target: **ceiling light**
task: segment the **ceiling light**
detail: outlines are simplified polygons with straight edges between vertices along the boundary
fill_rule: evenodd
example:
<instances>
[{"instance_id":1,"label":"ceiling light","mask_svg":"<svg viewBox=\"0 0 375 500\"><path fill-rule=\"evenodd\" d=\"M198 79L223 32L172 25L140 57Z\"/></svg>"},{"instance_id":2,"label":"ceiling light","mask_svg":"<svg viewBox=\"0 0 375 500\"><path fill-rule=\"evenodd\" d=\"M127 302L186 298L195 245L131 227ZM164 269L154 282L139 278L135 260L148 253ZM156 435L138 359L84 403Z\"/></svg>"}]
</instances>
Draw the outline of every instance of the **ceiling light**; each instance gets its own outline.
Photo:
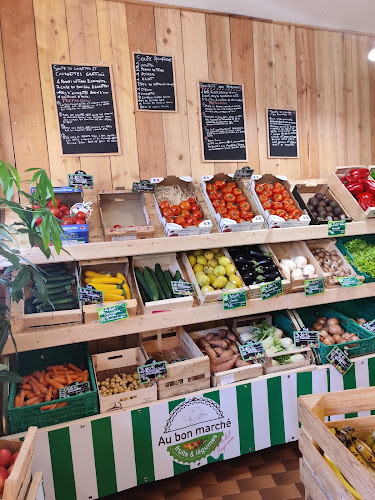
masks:
<instances>
[{"instance_id":1,"label":"ceiling light","mask_svg":"<svg viewBox=\"0 0 375 500\"><path fill-rule=\"evenodd\" d=\"M375 45L370 51L368 55L368 59L371 61L375 62Z\"/></svg>"}]
</instances>

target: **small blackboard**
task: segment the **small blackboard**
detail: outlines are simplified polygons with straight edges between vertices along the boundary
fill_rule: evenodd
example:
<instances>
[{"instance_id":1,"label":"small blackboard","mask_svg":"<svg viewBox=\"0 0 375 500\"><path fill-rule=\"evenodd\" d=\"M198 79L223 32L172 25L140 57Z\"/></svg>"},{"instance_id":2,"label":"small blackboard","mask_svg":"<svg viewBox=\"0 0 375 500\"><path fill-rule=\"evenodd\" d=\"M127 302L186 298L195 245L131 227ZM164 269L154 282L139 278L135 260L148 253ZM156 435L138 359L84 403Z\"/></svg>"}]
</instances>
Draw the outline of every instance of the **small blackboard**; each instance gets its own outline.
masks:
<instances>
[{"instance_id":1,"label":"small blackboard","mask_svg":"<svg viewBox=\"0 0 375 500\"><path fill-rule=\"evenodd\" d=\"M362 327L373 333L375 333L375 320L373 320L368 322L367 322L362 325Z\"/></svg>"},{"instance_id":2,"label":"small blackboard","mask_svg":"<svg viewBox=\"0 0 375 500\"><path fill-rule=\"evenodd\" d=\"M81 187L85 189L93 189L94 185L94 179L92 175L88 175L83 171L79 170L72 174L68 174L68 186L71 187Z\"/></svg>"},{"instance_id":3,"label":"small blackboard","mask_svg":"<svg viewBox=\"0 0 375 500\"><path fill-rule=\"evenodd\" d=\"M73 382L72 384L59 390L59 397L62 398L67 398L81 394L85 393L90 392L90 382L83 382L81 383L77 382Z\"/></svg>"},{"instance_id":4,"label":"small blackboard","mask_svg":"<svg viewBox=\"0 0 375 500\"><path fill-rule=\"evenodd\" d=\"M125 302L117 304L110 306L98 307L98 314L100 322L103 324L111 322L118 321L123 319L127 319L129 316L127 309ZM119 301L122 300L119 295Z\"/></svg>"},{"instance_id":5,"label":"small blackboard","mask_svg":"<svg viewBox=\"0 0 375 500\"><path fill-rule=\"evenodd\" d=\"M302 347L300 348L311 347L318 348L319 346L319 332L317 331L301 330L303 331L298 331L294 332L294 343L295 347Z\"/></svg>"},{"instance_id":6,"label":"small blackboard","mask_svg":"<svg viewBox=\"0 0 375 500\"><path fill-rule=\"evenodd\" d=\"M341 286L350 288L352 287L361 286L362 284L360 280L359 280L357 276L347 276L343 277L338 277L337 279L339 282Z\"/></svg>"},{"instance_id":7,"label":"small blackboard","mask_svg":"<svg viewBox=\"0 0 375 500\"><path fill-rule=\"evenodd\" d=\"M245 344L239 346L241 356L244 361L254 360L257 359L264 358L265 356L265 350L262 343L260 342L255 342L249 341Z\"/></svg>"},{"instance_id":8,"label":"small blackboard","mask_svg":"<svg viewBox=\"0 0 375 500\"><path fill-rule=\"evenodd\" d=\"M138 182L133 182L132 191L135 192L154 192L155 188L155 184L154 184L147 180L142 180Z\"/></svg>"},{"instance_id":9,"label":"small blackboard","mask_svg":"<svg viewBox=\"0 0 375 500\"><path fill-rule=\"evenodd\" d=\"M341 220L339 221L328 221L328 236L342 236L346 234L346 222L345 220Z\"/></svg>"},{"instance_id":10,"label":"small blackboard","mask_svg":"<svg viewBox=\"0 0 375 500\"><path fill-rule=\"evenodd\" d=\"M153 54L134 53L135 79L137 98L137 107L138 111L149 111L172 112L177 111L175 92L173 57Z\"/></svg>"},{"instance_id":11,"label":"small blackboard","mask_svg":"<svg viewBox=\"0 0 375 500\"><path fill-rule=\"evenodd\" d=\"M297 124L296 110L284 110L267 108L267 125L268 147L268 158L298 158L298 147Z\"/></svg>"},{"instance_id":12,"label":"small blackboard","mask_svg":"<svg viewBox=\"0 0 375 500\"><path fill-rule=\"evenodd\" d=\"M188 296L195 295L195 291L193 283L187 282L183 280L178 280L180 281L172 281L171 284L172 290L175 295L182 296Z\"/></svg>"},{"instance_id":13,"label":"small blackboard","mask_svg":"<svg viewBox=\"0 0 375 500\"><path fill-rule=\"evenodd\" d=\"M199 82L201 123L202 129L201 133L203 148L203 161L227 162L230 161L246 161L246 143L244 114L243 91L243 85L239 84L230 84L207 82Z\"/></svg>"},{"instance_id":14,"label":"small blackboard","mask_svg":"<svg viewBox=\"0 0 375 500\"><path fill-rule=\"evenodd\" d=\"M62 153L68 155L95 155L100 154L111 155L120 153L117 134L115 112L115 105L113 96L110 66L77 65L63 64L52 64L52 72L62 148Z\"/></svg>"},{"instance_id":15,"label":"small blackboard","mask_svg":"<svg viewBox=\"0 0 375 500\"><path fill-rule=\"evenodd\" d=\"M321 294L325 292L325 282L324 278L318 278L314 279L309 279L304 281L304 285L305 293L306 296L310 296L318 294Z\"/></svg>"},{"instance_id":16,"label":"small blackboard","mask_svg":"<svg viewBox=\"0 0 375 500\"><path fill-rule=\"evenodd\" d=\"M254 169L251 169L251 168L247 166L240 169L236 170L234 174L233 173L233 178L234 180L243 179L250 179L254 173Z\"/></svg>"},{"instance_id":17,"label":"small blackboard","mask_svg":"<svg viewBox=\"0 0 375 500\"><path fill-rule=\"evenodd\" d=\"M85 302L86 304L95 303L99 303L103 302L103 292L95 289L95 288L90 286L90 285L85 286L87 287L78 287L78 297L79 301Z\"/></svg>"},{"instance_id":18,"label":"small blackboard","mask_svg":"<svg viewBox=\"0 0 375 500\"><path fill-rule=\"evenodd\" d=\"M278 295L283 293L283 286L281 281L280 279L265 284L261 284L260 287L261 298L264 300Z\"/></svg>"},{"instance_id":19,"label":"small blackboard","mask_svg":"<svg viewBox=\"0 0 375 500\"><path fill-rule=\"evenodd\" d=\"M326 357L329 362L330 363L342 374L344 375L353 365L352 361L349 358L339 347L334 347L331 351Z\"/></svg>"},{"instance_id":20,"label":"small blackboard","mask_svg":"<svg viewBox=\"0 0 375 500\"><path fill-rule=\"evenodd\" d=\"M137 367L138 374L139 378L139 382L143 384L145 383L149 383L155 380L162 378L166 378L168 375L167 364L165 360L158 362Z\"/></svg>"},{"instance_id":21,"label":"small blackboard","mask_svg":"<svg viewBox=\"0 0 375 500\"><path fill-rule=\"evenodd\" d=\"M246 307L247 303L247 291L245 290L238 290L240 291L235 291L224 293L223 294L223 306L224 310L227 310L239 308Z\"/></svg>"}]
</instances>

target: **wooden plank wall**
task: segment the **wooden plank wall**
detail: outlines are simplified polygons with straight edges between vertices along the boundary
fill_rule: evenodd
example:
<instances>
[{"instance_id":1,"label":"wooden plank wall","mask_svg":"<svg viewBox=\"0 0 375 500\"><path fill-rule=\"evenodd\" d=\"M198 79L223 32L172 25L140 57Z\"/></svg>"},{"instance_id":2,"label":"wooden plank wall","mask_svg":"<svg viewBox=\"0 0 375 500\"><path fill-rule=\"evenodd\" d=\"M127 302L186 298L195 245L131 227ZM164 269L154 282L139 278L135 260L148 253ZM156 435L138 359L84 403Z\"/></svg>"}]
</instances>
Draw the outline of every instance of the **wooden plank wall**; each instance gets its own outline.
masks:
<instances>
[{"instance_id":1,"label":"wooden plank wall","mask_svg":"<svg viewBox=\"0 0 375 500\"><path fill-rule=\"evenodd\" d=\"M236 163L202 163L201 153L197 80L202 79L245 83L248 163L261 173L281 173L292 179L324 177L338 165L375 164L375 65L368 62L367 53L374 40L368 36L300 27L232 16L160 7L128 1L94 0L2 0L0 15L0 158L14 163L22 174L27 168L41 166L49 171L56 186L66 184L67 174L81 168L94 176L96 189L124 186L129 189L133 181L155 176L176 175L191 175L198 181L203 174L235 171ZM50 62L112 64L122 155L110 157L62 157L59 152L59 138L51 84ZM175 77L179 112L174 114L135 112L131 56L133 50L171 55L175 56ZM266 124L266 106L298 109L300 159L267 159Z\"/></svg>"}]
</instances>

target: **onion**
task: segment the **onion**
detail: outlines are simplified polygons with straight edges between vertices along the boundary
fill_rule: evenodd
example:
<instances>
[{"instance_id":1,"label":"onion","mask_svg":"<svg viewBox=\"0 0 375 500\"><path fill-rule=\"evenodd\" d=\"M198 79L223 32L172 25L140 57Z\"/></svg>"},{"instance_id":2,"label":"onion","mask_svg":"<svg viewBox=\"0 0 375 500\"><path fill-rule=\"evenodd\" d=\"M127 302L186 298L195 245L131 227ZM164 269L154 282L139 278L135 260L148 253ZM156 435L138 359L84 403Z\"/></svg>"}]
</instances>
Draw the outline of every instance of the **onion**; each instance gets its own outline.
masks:
<instances>
[{"instance_id":1,"label":"onion","mask_svg":"<svg viewBox=\"0 0 375 500\"><path fill-rule=\"evenodd\" d=\"M357 321L356 322L361 325L362 325L367 322L366 321L364 318L359 318L355 320Z\"/></svg>"},{"instance_id":2,"label":"onion","mask_svg":"<svg viewBox=\"0 0 375 500\"><path fill-rule=\"evenodd\" d=\"M339 320L338 322L337 318L330 318L327 320L327 324L330 326L334 324L339 324Z\"/></svg>"},{"instance_id":3,"label":"onion","mask_svg":"<svg viewBox=\"0 0 375 500\"><path fill-rule=\"evenodd\" d=\"M346 342L344 338L343 340L340 336L340 339L335 343L339 344L344 343Z\"/></svg>"},{"instance_id":4,"label":"onion","mask_svg":"<svg viewBox=\"0 0 375 500\"><path fill-rule=\"evenodd\" d=\"M344 332L341 336L344 340L348 340L349 339L351 334L347 332Z\"/></svg>"},{"instance_id":5,"label":"onion","mask_svg":"<svg viewBox=\"0 0 375 500\"><path fill-rule=\"evenodd\" d=\"M303 256L298 256L292 259L297 267L298 268L303 269L307 264L307 259Z\"/></svg>"},{"instance_id":6,"label":"onion","mask_svg":"<svg viewBox=\"0 0 375 500\"><path fill-rule=\"evenodd\" d=\"M333 335L333 337L332 337L335 342L335 343L339 343L343 340L341 336L336 334L337 335Z\"/></svg>"},{"instance_id":7,"label":"onion","mask_svg":"<svg viewBox=\"0 0 375 500\"><path fill-rule=\"evenodd\" d=\"M324 338L323 343L325 345L332 345L333 343L332 337L326 337L328 338Z\"/></svg>"},{"instance_id":8,"label":"onion","mask_svg":"<svg viewBox=\"0 0 375 500\"><path fill-rule=\"evenodd\" d=\"M313 330L320 331L318 330L322 330L324 325L322 323L316 322L315 324L314 322L313 329Z\"/></svg>"},{"instance_id":9,"label":"onion","mask_svg":"<svg viewBox=\"0 0 375 500\"><path fill-rule=\"evenodd\" d=\"M340 326L341 325L333 324L329 327L328 332L332 335L340 335L342 331L342 330Z\"/></svg>"},{"instance_id":10,"label":"onion","mask_svg":"<svg viewBox=\"0 0 375 500\"><path fill-rule=\"evenodd\" d=\"M319 331L319 335L323 337L325 337L329 336L329 334L327 330L323 329Z\"/></svg>"},{"instance_id":11,"label":"onion","mask_svg":"<svg viewBox=\"0 0 375 500\"><path fill-rule=\"evenodd\" d=\"M289 267L290 271L292 271L296 269L296 263L289 259L281 259L280 262L280 264L283 264Z\"/></svg>"},{"instance_id":12,"label":"onion","mask_svg":"<svg viewBox=\"0 0 375 500\"><path fill-rule=\"evenodd\" d=\"M292 271L291 276L292 280L296 280L304 278L303 277L303 273L302 269L298 268L296 268L296 269Z\"/></svg>"}]
</instances>

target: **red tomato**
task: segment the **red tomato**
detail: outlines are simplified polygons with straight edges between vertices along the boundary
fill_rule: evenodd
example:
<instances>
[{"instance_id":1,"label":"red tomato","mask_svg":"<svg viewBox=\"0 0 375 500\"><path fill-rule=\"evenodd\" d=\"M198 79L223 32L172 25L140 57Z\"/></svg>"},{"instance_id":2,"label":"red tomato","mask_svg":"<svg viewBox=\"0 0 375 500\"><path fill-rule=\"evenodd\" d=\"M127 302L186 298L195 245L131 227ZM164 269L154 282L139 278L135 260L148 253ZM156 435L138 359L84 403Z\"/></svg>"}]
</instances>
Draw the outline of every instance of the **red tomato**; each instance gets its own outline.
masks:
<instances>
[{"instance_id":1,"label":"red tomato","mask_svg":"<svg viewBox=\"0 0 375 500\"><path fill-rule=\"evenodd\" d=\"M275 185L274 186L272 190L273 194L281 193L281 190L279 186Z\"/></svg>"},{"instance_id":2,"label":"red tomato","mask_svg":"<svg viewBox=\"0 0 375 500\"><path fill-rule=\"evenodd\" d=\"M87 216L85 212L81 211L80 210L77 214L77 218L82 219L84 219L85 220Z\"/></svg>"},{"instance_id":3,"label":"red tomato","mask_svg":"<svg viewBox=\"0 0 375 500\"><path fill-rule=\"evenodd\" d=\"M220 191L216 193L216 196L218 200L224 199L223 198L223 196L222 191L221 193Z\"/></svg>"},{"instance_id":4,"label":"red tomato","mask_svg":"<svg viewBox=\"0 0 375 500\"><path fill-rule=\"evenodd\" d=\"M283 200L283 204L284 203L294 204L294 202L292 198L288 197L289 198L283 198L282 202Z\"/></svg>"},{"instance_id":5,"label":"red tomato","mask_svg":"<svg viewBox=\"0 0 375 500\"><path fill-rule=\"evenodd\" d=\"M233 188L233 191L232 191L235 196L239 196L242 195L242 190L238 188Z\"/></svg>"},{"instance_id":6,"label":"red tomato","mask_svg":"<svg viewBox=\"0 0 375 500\"><path fill-rule=\"evenodd\" d=\"M238 210L232 209L228 212L228 214L229 216L235 220L235 219L239 218L240 214Z\"/></svg>"},{"instance_id":7,"label":"red tomato","mask_svg":"<svg viewBox=\"0 0 375 500\"><path fill-rule=\"evenodd\" d=\"M264 185L263 183L264 191L268 191L266 190L271 191L272 189L272 185L269 183L265 183Z\"/></svg>"},{"instance_id":8,"label":"red tomato","mask_svg":"<svg viewBox=\"0 0 375 500\"><path fill-rule=\"evenodd\" d=\"M222 216L226 216L227 212L227 209L225 207L221 207L217 209L217 213L218 213Z\"/></svg>"},{"instance_id":9,"label":"red tomato","mask_svg":"<svg viewBox=\"0 0 375 500\"><path fill-rule=\"evenodd\" d=\"M159 206L160 210L162 211L167 208L170 208L170 204L166 201L162 201Z\"/></svg>"},{"instance_id":10,"label":"red tomato","mask_svg":"<svg viewBox=\"0 0 375 500\"><path fill-rule=\"evenodd\" d=\"M119 229L117 228L122 228L124 227L118 224L117 224L113 226L115 227L113 228Z\"/></svg>"},{"instance_id":11,"label":"red tomato","mask_svg":"<svg viewBox=\"0 0 375 500\"><path fill-rule=\"evenodd\" d=\"M243 195L238 195L240 196L236 196L236 202L239 204L243 202L246 202L247 201L245 196Z\"/></svg>"},{"instance_id":12,"label":"red tomato","mask_svg":"<svg viewBox=\"0 0 375 500\"><path fill-rule=\"evenodd\" d=\"M249 212L243 215L240 216L246 221L252 221L252 220L254 216L255 215L251 212Z\"/></svg>"},{"instance_id":13,"label":"red tomato","mask_svg":"<svg viewBox=\"0 0 375 500\"><path fill-rule=\"evenodd\" d=\"M73 216L72 218L73 224L76 224L77 222L77 217Z\"/></svg>"},{"instance_id":14,"label":"red tomato","mask_svg":"<svg viewBox=\"0 0 375 500\"><path fill-rule=\"evenodd\" d=\"M191 213L190 215L190 211L186 210L182 210L180 214L178 215L182 215L180 216L185 218L190 217Z\"/></svg>"},{"instance_id":15,"label":"red tomato","mask_svg":"<svg viewBox=\"0 0 375 500\"><path fill-rule=\"evenodd\" d=\"M32 209L35 210L36 210L40 208L40 204L39 204L36 203L32 205Z\"/></svg>"},{"instance_id":16,"label":"red tomato","mask_svg":"<svg viewBox=\"0 0 375 500\"><path fill-rule=\"evenodd\" d=\"M65 210L60 209L61 213L62 211L63 216L69 216L70 214L70 210L69 208L67 209L63 209Z\"/></svg>"},{"instance_id":17,"label":"red tomato","mask_svg":"<svg viewBox=\"0 0 375 500\"><path fill-rule=\"evenodd\" d=\"M182 210L186 210L190 211L191 209L191 205L188 201L184 201L179 204L179 206L180 206Z\"/></svg>"},{"instance_id":18,"label":"red tomato","mask_svg":"<svg viewBox=\"0 0 375 500\"><path fill-rule=\"evenodd\" d=\"M209 197L210 200L213 201L219 199L217 198L218 192L214 191L216 192L211 191L213 192L210 192Z\"/></svg>"},{"instance_id":19,"label":"red tomato","mask_svg":"<svg viewBox=\"0 0 375 500\"><path fill-rule=\"evenodd\" d=\"M217 200L219 204L218 206L220 207L224 207L225 209L226 205L226 202L223 200Z\"/></svg>"},{"instance_id":20,"label":"red tomato","mask_svg":"<svg viewBox=\"0 0 375 500\"><path fill-rule=\"evenodd\" d=\"M268 202L268 197L266 195L262 194L259 197L259 199L262 204L266 202L267 200Z\"/></svg>"},{"instance_id":21,"label":"red tomato","mask_svg":"<svg viewBox=\"0 0 375 500\"><path fill-rule=\"evenodd\" d=\"M272 191L270 190L265 190L264 193L265 196L267 196L267 198L272 198Z\"/></svg>"},{"instance_id":22,"label":"red tomato","mask_svg":"<svg viewBox=\"0 0 375 500\"><path fill-rule=\"evenodd\" d=\"M239 203L240 210L245 212L249 212L250 210L250 204L246 201L242 201L244 202Z\"/></svg>"},{"instance_id":23,"label":"red tomato","mask_svg":"<svg viewBox=\"0 0 375 500\"><path fill-rule=\"evenodd\" d=\"M199 211L200 209L199 205L195 203L196 204L192 204L191 212L192 210L192 212Z\"/></svg>"},{"instance_id":24,"label":"red tomato","mask_svg":"<svg viewBox=\"0 0 375 500\"><path fill-rule=\"evenodd\" d=\"M282 203L279 201L274 201L273 203L272 201L271 207L272 205L272 209L276 210L278 209L282 209L284 208Z\"/></svg>"},{"instance_id":25,"label":"red tomato","mask_svg":"<svg viewBox=\"0 0 375 500\"><path fill-rule=\"evenodd\" d=\"M230 202L227 202L226 205L227 210L235 208L237 208L237 207L234 203Z\"/></svg>"},{"instance_id":26,"label":"red tomato","mask_svg":"<svg viewBox=\"0 0 375 500\"><path fill-rule=\"evenodd\" d=\"M283 199L282 195L279 193L277 193L272 196L272 200L275 202L281 202Z\"/></svg>"},{"instance_id":27,"label":"red tomato","mask_svg":"<svg viewBox=\"0 0 375 500\"><path fill-rule=\"evenodd\" d=\"M194 225L198 227L200 225L200 221L195 221L193 225Z\"/></svg>"},{"instance_id":28,"label":"red tomato","mask_svg":"<svg viewBox=\"0 0 375 500\"><path fill-rule=\"evenodd\" d=\"M281 192L283 199L285 199L290 198L290 194L284 189L285 190Z\"/></svg>"},{"instance_id":29,"label":"red tomato","mask_svg":"<svg viewBox=\"0 0 375 500\"><path fill-rule=\"evenodd\" d=\"M212 203L212 204L214 208L218 208L220 205L220 201L222 200L214 200ZM196 210L194 210L193 213L196 211L198 211ZM198 210L199 211L199 208Z\"/></svg>"},{"instance_id":30,"label":"red tomato","mask_svg":"<svg viewBox=\"0 0 375 500\"><path fill-rule=\"evenodd\" d=\"M223 197L224 201L228 202L232 202L232 203L236 201L236 199L235 195L229 192L227 192Z\"/></svg>"},{"instance_id":31,"label":"red tomato","mask_svg":"<svg viewBox=\"0 0 375 500\"><path fill-rule=\"evenodd\" d=\"M275 211L275 215L280 216L278 217L283 217L283 219L286 215L286 214L285 210L281 209L279 209Z\"/></svg>"},{"instance_id":32,"label":"red tomato","mask_svg":"<svg viewBox=\"0 0 375 500\"><path fill-rule=\"evenodd\" d=\"M296 208L294 204L290 204L290 203L283 206L283 207L286 212L290 214L291 213L295 210L296 210Z\"/></svg>"},{"instance_id":33,"label":"red tomato","mask_svg":"<svg viewBox=\"0 0 375 500\"><path fill-rule=\"evenodd\" d=\"M212 184L208 183L206 187L206 191L209 193L214 190L217 190L216 186L215 186Z\"/></svg>"},{"instance_id":34,"label":"red tomato","mask_svg":"<svg viewBox=\"0 0 375 500\"><path fill-rule=\"evenodd\" d=\"M184 227L182 228L191 227L192 224L187 222L186 222L181 226Z\"/></svg>"},{"instance_id":35,"label":"red tomato","mask_svg":"<svg viewBox=\"0 0 375 500\"><path fill-rule=\"evenodd\" d=\"M294 210L294 211L290 213L290 216L294 218L297 218L301 217L302 213L301 210L297 209Z\"/></svg>"},{"instance_id":36,"label":"red tomato","mask_svg":"<svg viewBox=\"0 0 375 500\"><path fill-rule=\"evenodd\" d=\"M225 187L221 190L223 194L230 193L232 193L233 187L225 186L227 187Z\"/></svg>"},{"instance_id":37,"label":"red tomato","mask_svg":"<svg viewBox=\"0 0 375 500\"><path fill-rule=\"evenodd\" d=\"M201 211L196 211L195 213L194 211L194 216L198 221L202 219L203 217L203 215Z\"/></svg>"},{"instance_id":38,"label":"red tomato","mask_svg":"<svg viewBox=\"0 0 375 500\"><path fill-rule=\"evenodd\" d=\"M194 223L197 219L194 217L190 217L186 219L186 224L188 224L190 226L194 224Z\"/></svg>"},{"instance_id":39,"label":"red tomato","mask_svg":"<svg viewBox=\"0 0 375 500\"><path fill-rule=\"evenodd\" d=\"M269 209L269 211L271 215L275 215L275 210L271 209Z\"/></svg>"},{"instance_id":40,"label":"red tomato","mask_svg":"<svg viewBox=\"0 0 375 500\"><path fill-rule=\"evenodd\" d=\"M165 217L172 217L173 215L173 213L171 209L169 208L164 208L162 211L162 215Z\"/></svg>"},{"instance_id":41,"label":"red tomato","mask_svg":"<svg viewBox=\"0 0 375 500\"><path fill-rule=\"evenodd\" d=\"M191 205L196 204L196 199L193 197L189 197L187 201L191 204Z\"/></svg>"},{"instance_id":42,"label":"red tomato","mask_svg":"<svg viewBox=\"0 0 375 500\"><path fill-rule=\"evenodd\" d=\"M277 182L276 182L273 187L274 189L278 188L276 189L280 189L280 192L285 191L286 188L281 183Z\"/></svg>"},{"instance_id":43,"label":"red tomato","mask_svg":"<svg viewBox=\"0 0 375 500\"><path fill-rule=\"evenodd\" d=\"M67 217L63 219L62 224L63 225L72 225L73 223L73 219L71 217Z\"/></svg>"},{"instance_id":44,"label":"red tomato","mask_svg":"<svg viewBox=\"0 0 375 500\"><path fill-rule=\"evenodd\" d=\"M60 209L61 211L65 210L69 210L69 208L68 204L65 203L61 205Z\"/></svg>"},{"instance_id":45,"label":"red tomato","mask_svg":"<svg viewBox=\"0 0 375 500\"><path fill-rule=\"evenodd\" d=\"M87 224L86 220L84 219L77 218L76 223L80 225L85 224Z\"/></svg>"},{"instance_id":46,"label":"red tomato","mask_svg":"<svg viewBox=\"0 0 375 500\"><path fill-rule=\"evenodd\" d=\"M35 221L35 224L38 228L39 226L42 222L42 217L39 216Z\"/></svg>"},{"instance_id":47,"label":"red tomato","mask_svg":"<svg viewBox=\"0 0 375 500\"><path fill-rule=\"evenodd\" d=\"M232 181L227 183L227 187L233 188L237 187L237 184L234 182Z\"/></svg>"},{"instance_id":48,"label":"red tomato","mask_svg":"<svg viewBox=\"0 0 375 500\"><path fill-rule=\"evenodd\" d=\"M63 215L59 209L54 207L53 207L51 208L50 209L51 213L57 218L60 219L64 216Z\"/></svg>"},{"instance_id":49,"label":"red tomato","mask_svg":"<svg viewBox=\"0 0 375 500\"><path fill-rule=\"evenodd\" d=\"M179 216L175 218L175 223L180 225L183 226L186 222L185 218L180 216Z\"/></svg>"},{"instance_id":50,"label":"red tomato","mask_svg":"<svg viewBox=\"0 0 375 500\"><path fill-rule=\"evenodd\" d=\"M52 202L52 199L51 199L47 202L46 206L50 208L54 207L60 209L60 208L62 205L62 204L59 198L55 197L55 203Z\"/></svg>"},{"instance_id":51,"label":"red tomato","mask_svg":"<svg viewBox=\"0 0 375 500\"><path fill-rule=\"evenodd\" d=\"M264 189L264 185L262 184L258 184L255 186L255 190L257 194L259 194L263 193Z\"/></svg>"},{"instance_id":52,"label":"red tomato","mask_svg":"<svg viewBox=\"0 0 375 500\"><path fill-rule=\"evenodd\" d=\"M270 209L272 205L271 201L267 200L266 202L262 204L264 209L266 210Z\"/></svg>"},{"instance_id":53,"label":"red tomato","mask_svg":"<svg viewBox=\"0 0 375 500\"><path fill-rule=\"evenodd\" d=\"M166 217L166 222L169 223L173 223L174 221L173 217Z\"/></svg>"},{"instance_id":54,"label":"red tomato","mask_svg":"<svg viewBox=\"0 0 375 500\"><path fill-rule=\"evenodd\" d=\"M177 205L173 205L169 208L172 210L174 216L177 216L181 214L181 207Z\"/></svg>"},{"instance_id":55,"label":"red tomato","mask_svg":"<svg viewBox=\"0 0 375 500\"><path fill-rule=\"evenodd\" d=\"M224 181L217 181L216 180L215 185L219 191L220 190L222 189L226 186L226 182Z\"/></svg>"}]
</instances>

